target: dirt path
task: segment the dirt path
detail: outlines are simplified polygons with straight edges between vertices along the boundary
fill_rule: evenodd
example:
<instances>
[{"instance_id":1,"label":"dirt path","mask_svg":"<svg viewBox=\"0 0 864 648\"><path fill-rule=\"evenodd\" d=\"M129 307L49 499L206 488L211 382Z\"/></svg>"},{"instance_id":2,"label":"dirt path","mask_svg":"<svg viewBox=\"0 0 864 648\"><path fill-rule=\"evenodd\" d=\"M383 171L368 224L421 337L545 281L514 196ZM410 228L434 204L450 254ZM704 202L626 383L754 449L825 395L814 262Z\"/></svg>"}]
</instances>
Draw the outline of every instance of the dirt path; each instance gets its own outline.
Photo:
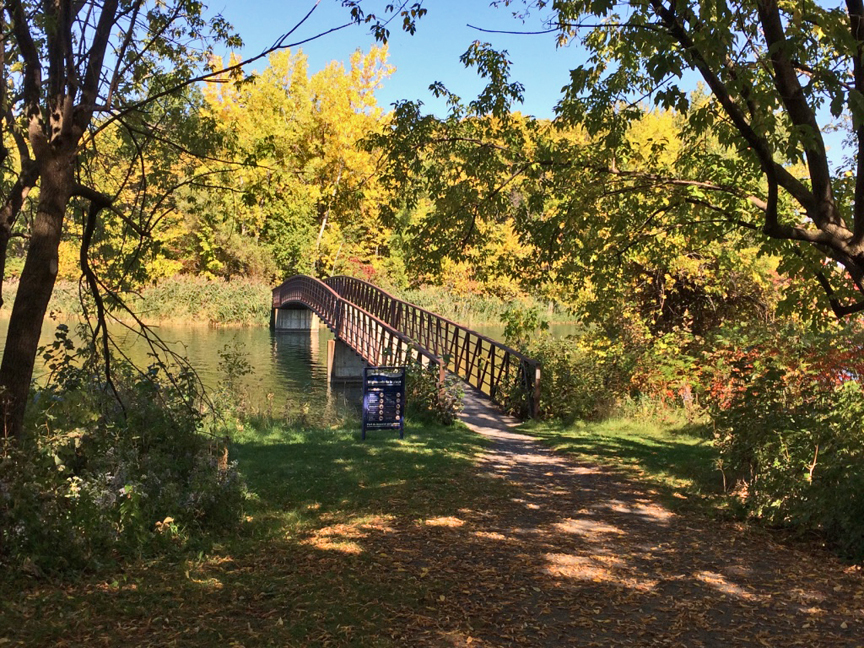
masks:
<instances>
[{"instance_id":1,"label":"dirt path","mask_svg":"<svg viewBox=\"0 0 864 648\"><path fill-rule=\"evenodd\" d=\"M773 543L770 539L726 524L676 515L659 504L651 489L608 471L557 456L532 438L509 430L517 422L499 415L470 393L461 419L475 431L494 440L482 469L517 486L521 495L504 508L466 514L441 560L459 561L458 551L471 553L479 564L464 564L466 579L486 573L504 577L503 604L490 606L498 615L476 630L476 640L493 646L502 644L606 646L864 646L864 586L861 573L822 553L812 554ZM465 532L470 523L473 536L487 540L482 554L472 554ZM471 580L477 598L492 596L478 580ZM461 638L472 645L475 637Z\"/></svg>"}]
</instances>

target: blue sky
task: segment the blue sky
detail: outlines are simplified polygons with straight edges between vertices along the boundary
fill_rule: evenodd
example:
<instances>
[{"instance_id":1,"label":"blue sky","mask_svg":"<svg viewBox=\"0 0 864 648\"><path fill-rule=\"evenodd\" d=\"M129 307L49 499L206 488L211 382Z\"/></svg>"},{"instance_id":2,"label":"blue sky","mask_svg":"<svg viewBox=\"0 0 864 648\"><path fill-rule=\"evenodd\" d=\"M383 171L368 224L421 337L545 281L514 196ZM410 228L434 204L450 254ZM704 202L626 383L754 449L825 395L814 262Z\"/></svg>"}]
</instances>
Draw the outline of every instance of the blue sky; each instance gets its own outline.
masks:
<instances>
[{"instance_id":1,"label":"blue sky","mask_svg":"<svg viewBox=\"0 0 864 648\"><path fill-rule=\"evenodd\" d=\"M377 95L379 103L385 107L400 99L420 99L431 112L444 114L443 102L434 99L427 89L431 82L439 81L464 99L473 99L482 88L483 83L473 70L465 70L458 58L474 40L489 42L498 49L507 49L512 63L512 77L525 85L525 103L520 110L541 117L549 118L573 67L577 66L579 53L576 48L555 49L554 34L524 36L520 35L486 34L470 28L468 24L488 29L509 30L536 30L542 27L540 16L534 16L525 24L512 17L511 9L490 7L488 0L434 0L426 3L428 14L419 21L417 32L414 36L402 32L397 20L391 25L390 60L397 70ZM245 58L260 53L296 24L314 4L314 0L223 0L210 3L211 11L221 13L241 35L245 44L241 53ZM310 71L317 71L333 60L345 61L357 47L367 50L375 41L363 26L352 26L302 46L309 59ZM321 0L311 19L295 33L294 40L306 38L349 21L350 16L338 0ZM254 64L253 69L262 69L265 64Z\"/></svg>"}]
</instances>

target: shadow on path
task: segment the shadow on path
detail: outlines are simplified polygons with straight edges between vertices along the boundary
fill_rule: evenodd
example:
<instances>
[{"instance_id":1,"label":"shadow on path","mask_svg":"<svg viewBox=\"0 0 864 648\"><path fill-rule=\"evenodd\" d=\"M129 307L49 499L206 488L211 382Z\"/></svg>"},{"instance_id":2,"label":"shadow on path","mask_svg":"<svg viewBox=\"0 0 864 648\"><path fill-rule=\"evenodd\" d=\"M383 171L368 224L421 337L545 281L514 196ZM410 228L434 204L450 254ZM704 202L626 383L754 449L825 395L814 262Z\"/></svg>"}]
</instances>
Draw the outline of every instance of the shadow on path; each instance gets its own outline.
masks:
<instances>
[{"instance_id":1,"label":"shadow on path","mask_svg":"<svg viewBox=\"0 0 864 648\"><path fill-rule=\"evenodd\" d=\"M469 392L461 419L466 425L494 442L479 469L514 486L517 494L510 502L482 520L482 534L499 540L505 551L490 551L496 572L520 574L527 595L519 596L512 612L524 621L518 643L538 645L735 646L864 646L864 591L860 572L828 556L777 545L766 537L724 523L676 515L658 503L659 497L651 488L604 469L557 455L533 438L513 431L518 422L497 412ZM494 623L485 632L491 646L502 643Z\"/></svg>"}]
</instances>

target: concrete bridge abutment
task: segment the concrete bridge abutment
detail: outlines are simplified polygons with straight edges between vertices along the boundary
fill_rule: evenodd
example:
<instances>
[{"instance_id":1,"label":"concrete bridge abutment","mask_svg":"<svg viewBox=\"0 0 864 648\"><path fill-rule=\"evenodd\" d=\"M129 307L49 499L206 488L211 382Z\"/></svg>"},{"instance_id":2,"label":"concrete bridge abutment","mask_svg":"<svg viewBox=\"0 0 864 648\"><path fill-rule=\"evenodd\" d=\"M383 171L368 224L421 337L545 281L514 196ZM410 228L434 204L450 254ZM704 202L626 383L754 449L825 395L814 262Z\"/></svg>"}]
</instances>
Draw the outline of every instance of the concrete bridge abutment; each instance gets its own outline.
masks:
<instances>
[{"instance_id":1,"label":"concrete bridge abutment","mask_svg":"<svg viewBox=\"0 0 864 648\"><path fill-rule=\"evenodd\" d=\"M344 341L336 339L328 340L327 368L331 383L346 384L361 384L363 380L363 371L368 365L364 359L359 355Z\"/></svg>"},{"instance_id":2,"label":"concrete bridge abutment","mask_svg":"<svg viewBox=\"0 0 864 648\"><path fill-rule=\"evenodd\" d=\"M320 325L320 320L316 313L309 309L302 307L284 307L271 310L271 328L276 331L317 332Z\"/></svg>"}]
</instances>

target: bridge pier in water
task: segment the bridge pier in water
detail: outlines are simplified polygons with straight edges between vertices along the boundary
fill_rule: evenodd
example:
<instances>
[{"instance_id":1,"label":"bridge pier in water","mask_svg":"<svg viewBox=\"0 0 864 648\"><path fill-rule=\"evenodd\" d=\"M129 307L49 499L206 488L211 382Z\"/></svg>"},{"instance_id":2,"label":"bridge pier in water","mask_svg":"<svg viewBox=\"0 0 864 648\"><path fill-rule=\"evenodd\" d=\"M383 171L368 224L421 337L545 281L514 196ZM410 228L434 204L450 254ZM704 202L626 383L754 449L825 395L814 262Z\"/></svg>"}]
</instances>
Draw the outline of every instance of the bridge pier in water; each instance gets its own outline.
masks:
<instances>
[{"instance_id":1,"label":"bridge pier in water","mask_svg":"<svg viewBox=\"0 0 864 648\"><path fill-rule=\"evenodd\" d=\"M363 380L363 369L369 365L346 343L338 339L332 339L328 341L327 366L330 383L349 384L361 384Z\"/></svg>"},{"instance_id":2,"label":"bridge pier in water","mask_svg":"<svg viewBox=\"0 0 864 648\"><path fill-rule=\"evenodd\" d=\"M272 309L271 314L271 329L278 331L317 332L320 324L320 319L312 310L302 307L282 307Z\"/></svg>"}]
</instances>

